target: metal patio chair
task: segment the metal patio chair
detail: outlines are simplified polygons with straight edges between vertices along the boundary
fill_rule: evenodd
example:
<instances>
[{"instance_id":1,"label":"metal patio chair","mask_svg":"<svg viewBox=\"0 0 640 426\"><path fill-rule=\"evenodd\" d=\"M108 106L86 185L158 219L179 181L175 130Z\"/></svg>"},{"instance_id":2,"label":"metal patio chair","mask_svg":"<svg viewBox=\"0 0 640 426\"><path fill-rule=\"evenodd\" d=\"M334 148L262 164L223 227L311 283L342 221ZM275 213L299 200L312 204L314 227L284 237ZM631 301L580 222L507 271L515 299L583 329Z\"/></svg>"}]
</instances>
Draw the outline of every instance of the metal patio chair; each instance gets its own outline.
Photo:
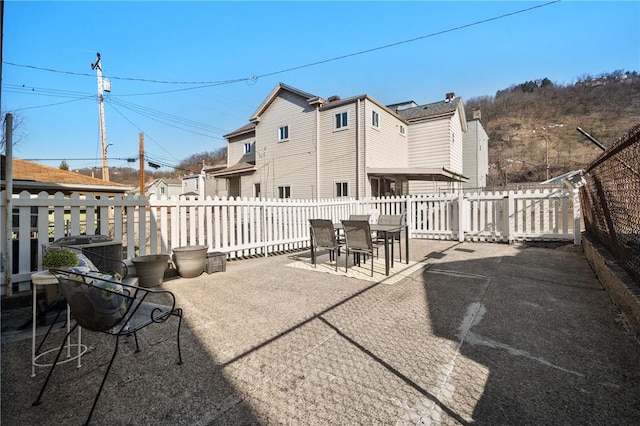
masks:
<instances>
[{"instance_id":1,"label":"metal patio chair","mask_svg":"<svg viewBox=\"0 0 640 426\"><path fill-rule=\"evenodd\" d=\"M365 256L365 263L366 261L366 255L371 256L371 275L373 278L373 258L374 250L378 251L379 245L373 242L370 226L368 222L364 220L343 220L342 222L346 244L346 262L345 271L348 272L348 263L349 253L354 253L354 264L360 265L360 255Z\"/></svg>"},{"instance_id":2,"label":"metal patio chair","mask_svg":"<svg viewBox=\"0 0 640 426\"><path fill-rule=\"evenodd\" d=\"M406 214L399 215L380 215L378 219L378 225L405 225L406 221ZM388 238L393 245L396 240L399 242L399 255L401 260L402 256L401 230L396 232L387 234ZM383 235L377 235L375 240L379 243L381 242L384 243L384 239Z\"/></svg>"},{"instance_id":3,"label":"metal patio chair","mask_svg":"<svg viewBox=\"0 0 640 426\"><path fill-rule=\"evenodd\" d=\"M329 251L330 261L335 260L335 268L338 269L336 253L340 256L340 249L343 244L338 241L333 224L330 220L322 219L310 219L312 241L311 254L313 266L316 267L317 249L328 249Z\"/></svg>"},{"instance_id":4,"label":"metal patio chair","mask_svg":"<svg viewBox=\"0 0 640 426\"><path fill-rule=\"evenodd\" d=\"M122 336L134 336L136 347L135 352L140 352L138 341L137 332L150 325L163 323L172 316L178 317L177 343L178 353L178 364L182 364L180 341L180 331L182 319L182 309L175 306L175 296L169 291L151 289L128 285L113 279L110 275L97 272L79 272L71 270L50 270L56 277L76 322L64 337L38 396L32 405L42 404L42 397L57 364L68 337L79 326L86 330L105 333L111 335L115 338L114 350L85 424L89 423L119 348L119 343ZM156 298L161 299L156 303Z\"/></svg>"}]
</instances>

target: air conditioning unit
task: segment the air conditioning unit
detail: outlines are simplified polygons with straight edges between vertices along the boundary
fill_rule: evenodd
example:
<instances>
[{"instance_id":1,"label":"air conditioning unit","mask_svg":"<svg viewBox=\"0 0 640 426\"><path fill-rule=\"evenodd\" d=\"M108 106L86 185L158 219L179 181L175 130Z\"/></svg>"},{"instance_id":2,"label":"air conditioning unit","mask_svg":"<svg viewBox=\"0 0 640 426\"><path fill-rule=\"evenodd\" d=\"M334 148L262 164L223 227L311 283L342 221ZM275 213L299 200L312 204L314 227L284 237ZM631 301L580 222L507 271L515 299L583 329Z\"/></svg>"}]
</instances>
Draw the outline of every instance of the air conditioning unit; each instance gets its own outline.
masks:
<instances>
[{"instance_id":1,"label":"air conditioning unit","mask_svg":"<svg viewBox=\"0 0 640 426\"><path fill-rule=\"evenodd\" d=\"M49 247L71 247L82 252L86 256L90 259L99 270L105 272L116 272L122 275L124 267L122 261L123 246L121 241L115 241L109 237L101 235L79 235L75 236L69 236L61 238L51 243Z\"/></svg>"}]
</instances>

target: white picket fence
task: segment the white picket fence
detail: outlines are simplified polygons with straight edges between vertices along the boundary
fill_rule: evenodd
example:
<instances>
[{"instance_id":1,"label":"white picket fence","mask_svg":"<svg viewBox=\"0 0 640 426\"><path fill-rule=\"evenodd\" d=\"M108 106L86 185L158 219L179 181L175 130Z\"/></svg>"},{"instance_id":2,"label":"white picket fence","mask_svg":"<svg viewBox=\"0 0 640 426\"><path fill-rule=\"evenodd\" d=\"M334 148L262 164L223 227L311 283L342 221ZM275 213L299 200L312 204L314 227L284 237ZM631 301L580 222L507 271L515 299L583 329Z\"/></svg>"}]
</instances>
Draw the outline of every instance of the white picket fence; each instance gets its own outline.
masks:
<instances>
[{"instance_id":1,"label":"white picket fence","mask_svg":"<svg viewBox=\"0 0 640 426\"><path fill-rule=\"evenodd\" d=\"M48 243L68 235L105 235L122 242L126 257L149 254L170 253L172 247L191 245L208 245L210 251L223 251L231 258L259 256L309 248L309 218L326 218L337 222L353 214L371 214L373 223L382 214L406 214L410 239L430 239L508 242L527 239L570 240L579 245L580 239L580 210L577 190L546 189L532 191L391 197L361 200L345 199L321 200L281 200L180 197L151 199L117 196L113 197L73 194L66 198L61 192L51 196L43 192L36 196L25 192L12 199L11 236L6 235L2 227L2 241L12 245L13 269L11 278L14 292L28 291L31 272L42 269L40 252ZM6 294L4 268L2 272L2 295ZM2 255L4 267L5 247L3 243Z\"/></svg>"}]
</instances>

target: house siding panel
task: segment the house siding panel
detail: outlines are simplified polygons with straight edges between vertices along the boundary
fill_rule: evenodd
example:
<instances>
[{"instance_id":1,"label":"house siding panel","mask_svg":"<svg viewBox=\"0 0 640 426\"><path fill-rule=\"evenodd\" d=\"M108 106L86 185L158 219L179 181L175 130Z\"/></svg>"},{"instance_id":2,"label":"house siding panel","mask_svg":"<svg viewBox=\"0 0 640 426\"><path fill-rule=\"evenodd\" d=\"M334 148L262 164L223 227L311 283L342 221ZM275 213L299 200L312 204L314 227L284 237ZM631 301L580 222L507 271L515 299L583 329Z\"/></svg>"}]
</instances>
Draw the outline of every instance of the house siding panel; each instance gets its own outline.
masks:
<instances>
[{"instance_id":1,"label":"house siding panel","mask_svg":"<svg viewBox=\"0 0 640 426\"><path fill-rule=\"evenodd\" d=\"M367 136L366 148L367 152L366 166L370 168L383 168L406 167L408 159L408 141L406 130L407 126L400 120L388 111L371 102L365 102L364 122L364 126ZM380 116L380 123L378 129L371 124L372 111L376 111ZM400 126L405 126L405 135L400 135Z\"/></svg>"},{"instance_id":2,"label":"house siding panel","mask_svg":"<svg viewBox=\"0 0 640 426\"><path fill-rule=\"evenodd\" d=\"M335 197L335 182L349 182L349 196L355 197L356 183L356 170L354 166L356 162L356 122L361 120L361 116L358 121L355 116L357 103L353 103L321 111L320 116L320 142L319 146L320 182L319 196L321 199ZM335 114L347 111L348 119L348 128L335 131ZM360 157L361 162L360 169L364 162L361 150Z\"/></svg>"},{"instance_id":3,"label":"house siding panel","mask_svg":"<svg viewBox=\"0 0 640 426\"><path fill-rule=\"evenodd\" d=\"M230 139L228 144L227 159L227 166L231 166L240 162L255 162L255 151L250 154L246 155L244 153L244 147L245 143L254 143L255 139L255 135L253 132L248 134L244 134Z\"/></svg>"},{"instance_id":4,"label":"house siding panel","mask_svg":"<svg viewBox=\"0 0 640 426\"><path fill-rule=\"evenodd\" d=\"M315 128L315 108L309 105L304 98L287 91L282 91L274 100L270 107L265 110L256 129L256 164L258 171L253 175L243 180L242 190L244 195L247 190L247 196L253 195L253 183L261 182L263 197L274 198L278 196L278 186L290 185L292 198L312 198L315 194L315 147L316 143ZM289 125L289 140L278 142L278 128L285 125Z\"/></svg>"}]
</instances>

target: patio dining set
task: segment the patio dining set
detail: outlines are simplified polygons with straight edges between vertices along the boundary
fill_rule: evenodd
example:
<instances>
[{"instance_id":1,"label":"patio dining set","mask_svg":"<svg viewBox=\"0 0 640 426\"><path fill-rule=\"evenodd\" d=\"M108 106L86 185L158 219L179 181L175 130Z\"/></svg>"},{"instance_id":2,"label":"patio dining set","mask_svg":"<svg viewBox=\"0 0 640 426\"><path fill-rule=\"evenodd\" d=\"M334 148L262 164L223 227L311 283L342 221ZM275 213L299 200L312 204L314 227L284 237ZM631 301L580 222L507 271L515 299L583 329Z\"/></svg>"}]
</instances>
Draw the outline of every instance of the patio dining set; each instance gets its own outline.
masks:
<instances>
[{"instance_id":1,"label":"patio dining set","mask_svg":"<svg viewBox=\"0 0 640 426\"><path fill-rule=\"evenodd\" d=\"M345 271L348 270L350 253L354 256L353 264L359 266L370 257L371 276L373 277L373 257L378 255L379 248L384 246L385 266L385 275L389 276L394 260L394 244L397 239L399 243L399 257L402 262L402 241L401 236L403 229L405 233L405 260L409 264L409 248L407 232L408 232L405 215L380 215L376 223L370 223L370 215L350 215L349 219L335 223L327 219L310 219L311 251L311 261L315 267L317 263L318 251L322 249L329 251L329 262L335 261L336 272L338 268L337 256L340 256L341 248L345 248Z\"/></svg>"}]
</instances>

